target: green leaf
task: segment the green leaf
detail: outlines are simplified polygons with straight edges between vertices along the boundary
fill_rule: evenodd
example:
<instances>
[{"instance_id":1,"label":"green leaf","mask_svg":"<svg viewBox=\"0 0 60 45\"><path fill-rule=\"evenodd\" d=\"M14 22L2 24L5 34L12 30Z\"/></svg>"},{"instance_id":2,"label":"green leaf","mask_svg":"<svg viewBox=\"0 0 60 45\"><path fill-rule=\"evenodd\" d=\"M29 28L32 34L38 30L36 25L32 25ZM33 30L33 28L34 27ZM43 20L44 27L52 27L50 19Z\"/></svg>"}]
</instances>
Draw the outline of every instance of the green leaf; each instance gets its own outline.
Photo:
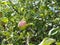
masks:
<instances>
[{"instance_id":1,"label":"green leaf","mask_svg":"<svg viewBox=\"0 0 60 45\"><path fill-rule=\"evenodd\" d=\"M2 1L2 4L7 5L7 2L6 1Z\"/></svg>"},{"instance_id":2,"label":"green leaf","mask_svg":"<svg viewBox=\"0 0 60 45\"><path fill-rule=\"evenodd\" d=\"M12 44L6 44L9 45L14 45Z\"/></svg>"},{"instance_id":3,"label":"green leaf","mask_svg":"<svg viewBox=\"0 0 60 45\"><path fill-rule=\"evenodd\" d=\"M3 16L1 11L0 13L0 17L2 17Z\"/></svg>"},{"instance_id":4,"label":"green leaf","mask_svg":"<svg viewBox=\"0 0 60 45\"><path fill-rule=\"evenodd\" d=\"M43 41L38 45L49 45L53 43L54 41L55 43L55 39L49 38L44 38Z\"/></svg>"},{"instance_id":5,"label":"green leaf","mask_svg":"<svg viewBox=\"0 0 60 45\"><path fill-rule=\"evenodd\" d=\"M8 23L8 18L7 17L3 17L2 20L3 21L1 22Z\"/></svg>"},{"instance_id":6,"label":"green leaf","mask_svg":"<svg viewBox=\"0 0 60 45\"><path fill-rule=\"evenodd\" d=\"M30 43L29 45L35 45L31 43Z\"/></svg>"},{"instance_id":7,"label":"green leaf","mask_svg":"<svg viewBox=\"0 0 60 45\"><path fill-rule=\"evenodd\" d=\"M48 35L51 36L49 35L54 35L58 33L60 29L59 27L55 27L57 28L53 28L49 31Z\"/></svg>"},{"instance_id":8,"label":"green leaf","mask_svg":"<svg viewBox=\"0 0 60 45\"><path fill-rule=\"evenodd\" d=\"M60 42L56 42L56 45L60 45Z\"/></svg>"}]
</instances>

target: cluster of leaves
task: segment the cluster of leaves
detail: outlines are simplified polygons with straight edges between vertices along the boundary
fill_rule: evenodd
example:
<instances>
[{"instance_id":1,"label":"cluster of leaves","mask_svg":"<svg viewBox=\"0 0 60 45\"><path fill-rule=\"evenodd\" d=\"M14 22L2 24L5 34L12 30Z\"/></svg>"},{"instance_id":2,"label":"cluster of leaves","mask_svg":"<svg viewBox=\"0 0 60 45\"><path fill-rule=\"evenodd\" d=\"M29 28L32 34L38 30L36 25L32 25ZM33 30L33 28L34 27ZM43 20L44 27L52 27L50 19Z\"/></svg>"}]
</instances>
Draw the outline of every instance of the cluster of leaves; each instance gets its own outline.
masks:
<instances>
[{"instance_id":1,"label":"cluster of leaves","mask_svg":"<svg viewBox=\"0 0 60 45\"><path fill-rule=\"evenodd\" d=\"M50 45L52 43L57 42L55 41L59 42L55 44L60 45L60 41L59 43L60 39L60 7L59 3L60 5L59 0L0 0L0 45L38 45L41 41L45 44L39 44L41 45L45 45L46 44L47 45L47 42L50 41L52 42L48 43L48 45ZM28 25L24 30L22 30L23 28L22 29L18 27L18 25L19 21L23 19L24 18ZM44 40L45 37L49 37L45 39ZM46 42L44 41L47 40Z\"/></svg>"}]
</instances>

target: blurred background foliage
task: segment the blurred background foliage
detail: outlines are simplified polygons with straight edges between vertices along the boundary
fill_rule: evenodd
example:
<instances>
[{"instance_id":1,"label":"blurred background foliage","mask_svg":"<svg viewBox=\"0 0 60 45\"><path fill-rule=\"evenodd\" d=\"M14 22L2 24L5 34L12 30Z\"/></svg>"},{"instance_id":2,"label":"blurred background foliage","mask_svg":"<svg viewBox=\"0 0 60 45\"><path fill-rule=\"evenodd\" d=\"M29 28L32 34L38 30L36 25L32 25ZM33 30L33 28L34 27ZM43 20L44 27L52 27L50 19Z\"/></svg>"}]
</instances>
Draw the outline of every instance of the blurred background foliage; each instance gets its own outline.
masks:
<instances>
[{"instance_id":1,"label":"blurred background foliage","mask_svg":"<svg viewBox=\"0 0 60 45\"><path fill-rule=\"evenodd\" d=\"M0 45L38 45L44 38L48 37L50 39L51 38L57 41L56 42L57 45L60 45L60 0L0 0ZM33 25L28 26L25 30L22 30L18 28L18 22L24 18L25 19L27 23L31 23L35 24ZM56 41L51 41L54 43ZM49 45L52 43L50 41ZM46 42L48 42L47 40ZM42 43L41 45L43 45ZM55 44L51 44L53 45Z\"/></svg>"}]
</instances>

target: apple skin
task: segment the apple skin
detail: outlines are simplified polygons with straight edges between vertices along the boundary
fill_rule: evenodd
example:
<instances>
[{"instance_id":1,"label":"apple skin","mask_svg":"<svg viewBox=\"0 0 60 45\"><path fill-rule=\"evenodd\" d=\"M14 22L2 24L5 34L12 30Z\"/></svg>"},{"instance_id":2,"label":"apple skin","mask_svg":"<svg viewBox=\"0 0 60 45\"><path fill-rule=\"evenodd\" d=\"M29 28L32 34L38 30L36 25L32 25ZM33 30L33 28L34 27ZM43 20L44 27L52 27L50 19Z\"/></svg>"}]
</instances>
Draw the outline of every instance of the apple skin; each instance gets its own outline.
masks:
<instances>
[{"instance_id":1,"label":"apple skin","mask_svg":"<svg viewBox=\"0 0 60 45\"><path fill-rule=\"evenodd\" d=\"M18 27L20 30L26 30L27 27L34 26L34 24L32 23L27 23L25 19L23 18L20 22L19 20Z\"/></svg>"},{"instance_id":2,"label":"apple skin","mask_svg":"<svg viewBox=\"0 0 60 45\"><path fill-rule=\"evenodd\" d=\"M26 29L26 26L27 24L25 20L20 20L22 21L19 21L18 25L19 29L24 30Z\"/></svg>"}]
</instances>

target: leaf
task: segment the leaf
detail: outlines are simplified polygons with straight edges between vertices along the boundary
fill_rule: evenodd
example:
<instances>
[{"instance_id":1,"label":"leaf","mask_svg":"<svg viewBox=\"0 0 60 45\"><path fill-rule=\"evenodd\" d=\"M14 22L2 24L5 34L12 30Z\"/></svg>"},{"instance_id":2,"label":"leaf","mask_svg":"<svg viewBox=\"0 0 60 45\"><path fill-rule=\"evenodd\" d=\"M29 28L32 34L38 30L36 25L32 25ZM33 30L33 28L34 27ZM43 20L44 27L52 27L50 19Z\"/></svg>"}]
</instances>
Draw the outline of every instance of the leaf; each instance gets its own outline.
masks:
<instances>
[{"instance_id":1,"label":"leaf","mask_svg":"<svg viewBox=\"0 0 60 45\"><path fill-rule=\"evenodd\" d=\"M34 26L34 23L28 23L27 26Z\"/></svg>"},{"instance_id":2,"label":"leaf","mask_svg":"<svg viewBox=\"0 0 60 45\"><path fill-rule=\"evenodd\" d=\"M2 4L7 5L7 1L2 1Z\"/></svg>"},{"instance_id":3,"label":"leaf","mask_svg":"<svg viewBox=\"0 0 60 45\"><path fill-rule=\"evenodd\" d=\"M29 45L35 45L31 43L30 43Z\"/></svg>"},{"instance_id":4,"label":"leaf","mask_svg":"<svg viewBox=\"0 0 60 45\"><path fill-rule=\"evenodd\" d=\"M25 9L22 7L21 10L22 11Z\"/></svg>"},{"instance_id":5,"label":"leaf","mask_svg":"<svg viewBox=\"0 0 60 45\"><path fill-rule=\"evenodd\" d=\"M48 35L51 36L49 35L53 35L57 34L60 29L59 27L55 27L57 28L53 28L49 31Z\"/></svg>"},{"instance_id":6,"label":"leaf","mask_svg":"<svg viewBox=\"0 0 60 45\"><path fill-rule=\"evenodd\" d=\"M6 44L9 45L14 45L12 44Z\"/></svg>"},{"instance_id":7,"label":"leaf","mask_svg":"<svg viewBox=\"0 0 60 45\"><path fill-rule=\"evenodd\" d=\"M8 23L8 18L7 17L3 17L2 20L3 21L1 22Z\"/></svg>"},{"instance_id":8,"label":"leaf","mask_svg":"<svg viewBox=\"0 0 60 45\"><path fill-rule=\"evenodd\" d=\"M53 43L54 41L55 43L55 39L49 38L44 38L43 41L38 45L49 45Z\"/></svg>"},{"instance_id":9,"label":"leaf","mask_svg":"<svg viewBox=\"0 0 60 45\"><path fill-rule=\"evenodd\" d=\"M60 45L60 42L56 42L56 45Z\"/></svg>"},{"instance_id":10,"label":"leaf","mask_svg":"<svg viewBox=\"0 0 60 45\"><path fill-rule=\"evenodd\" d=\"M1 11L0 13L0 17L2 17L3 16Z\"/></svg>"}]
</instances>

